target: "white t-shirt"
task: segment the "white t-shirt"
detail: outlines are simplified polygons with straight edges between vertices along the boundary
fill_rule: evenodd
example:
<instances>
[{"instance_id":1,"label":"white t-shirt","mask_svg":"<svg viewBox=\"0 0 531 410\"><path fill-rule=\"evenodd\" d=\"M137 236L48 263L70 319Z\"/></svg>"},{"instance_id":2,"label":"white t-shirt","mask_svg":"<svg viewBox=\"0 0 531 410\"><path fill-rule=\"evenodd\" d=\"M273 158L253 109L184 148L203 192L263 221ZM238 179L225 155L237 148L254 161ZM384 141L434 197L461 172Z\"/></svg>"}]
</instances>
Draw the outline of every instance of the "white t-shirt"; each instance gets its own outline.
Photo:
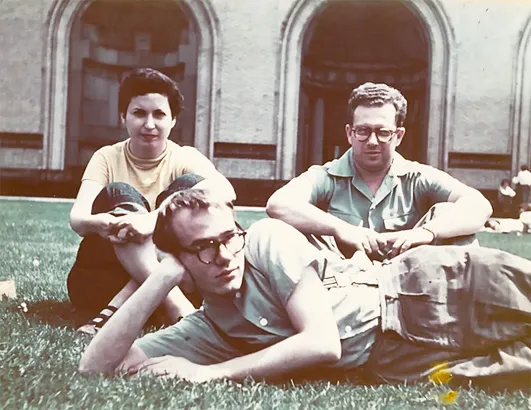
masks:
<instances>
[{"instance_id":1,"label":"white t-shirt","mask_svg":"<svg viewBox=\"0 0 531 410\"><path fill-rule=\"evenodd\" d=\"M531 186L531 171L527 170L522 170L524 171L519 171L517 175L513 179L513 183L515 184L526 185Z\"/></svg>"}]
</instances>

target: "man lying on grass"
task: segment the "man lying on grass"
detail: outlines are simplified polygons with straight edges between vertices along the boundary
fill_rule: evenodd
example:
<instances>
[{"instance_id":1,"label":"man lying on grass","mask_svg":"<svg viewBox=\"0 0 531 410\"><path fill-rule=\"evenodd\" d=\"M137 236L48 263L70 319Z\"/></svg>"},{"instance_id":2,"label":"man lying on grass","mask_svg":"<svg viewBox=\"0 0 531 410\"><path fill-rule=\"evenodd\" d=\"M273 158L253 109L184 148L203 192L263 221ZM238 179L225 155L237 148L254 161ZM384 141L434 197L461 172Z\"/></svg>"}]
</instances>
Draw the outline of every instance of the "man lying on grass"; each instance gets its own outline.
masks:
<instances>
[{"instance_id":1,"label":"man lying on grass","mask_svg":"<svg viewBox=\"0 0 531 410\"><path fill-rule=\"evenodd\" d=\"M200 382L224 378L239 380L249 376L258 379L271 376L290 375L303 370L322 376L327 368L344 372L363 367L368 373L388 382L419 380L442 364L454 375L472 378L483 376L518 374L527 378L531 370L531 261L493 249L444 246L423 246L404 253L388 263L363 270L352 260L326 260L298 230L279 220L265 219L254 224L246 234L235 221L232 205L202 190L192 188L175 193L162 204L154 235L155 245L169 254L94 338L83 355L79 367L81 373L149 373ZM137 339L146 320L167 294L189 274L204 298L204 306L174 325Z\"/></svg>"}]
</instances>

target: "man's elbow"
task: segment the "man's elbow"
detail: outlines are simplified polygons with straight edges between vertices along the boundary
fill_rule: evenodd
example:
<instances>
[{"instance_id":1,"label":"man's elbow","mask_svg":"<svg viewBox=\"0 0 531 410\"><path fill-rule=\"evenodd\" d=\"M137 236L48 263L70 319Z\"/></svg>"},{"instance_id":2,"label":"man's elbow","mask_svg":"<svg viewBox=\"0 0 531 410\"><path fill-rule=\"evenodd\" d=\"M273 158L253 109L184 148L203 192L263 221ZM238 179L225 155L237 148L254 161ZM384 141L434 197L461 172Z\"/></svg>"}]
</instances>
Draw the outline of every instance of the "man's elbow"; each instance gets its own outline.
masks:
<instances>
[{"instance_id":1,"label":"man's elbow","mask_svg":"<svg viewBox=\"0 0 531 410\"><path fill-rule=\"evenodd\" d=\"M86 376L91 375L106 374L110 374L114 373L115 367L108 364L103 363L99 363L89 358L85 355L83 355L79 363L78 368L79 373Z\"/></svg>"},{"instance_id":2,"label":"man's elbow","mask_svg":"<svg viewBox=\"0 0 531 410\"><path fill-rule=\"evenodd\" d=\"M88 360L83 356L80 361L78 367L78 372L83 375L90 375L102 373L101 371L94 366L92 362Z\"/></svg>"},{"instance_id":3,"label":"man's elbow","mask_svg":"<svg viewBox=\"0 0 531 410\"><path fill-rule=\"evenodd\" d=\"M323 362L328 363L334 363L338 361L341 357L341 345L338 341L337 346L328 346L322 353Z\"/></svg>"},{"instance_id":4,"label":"man's elbow","mask_svg":"<svg viewBox=\"0 0 531 410\"><path fill-rule=\"evenodd\" d=\"M489 219L493 212L493 208L489 200L481 193L478 190L474 196L474 211L477 215L481 215L485 221L485 222Z\"/></svg>"},{"instance_id":5,"label":"man's elbow","mask_svg":"<svg viewBox=\"0 0 531 410\"><path fill-rule=\"evenodd\" d=\"M309 337L314 344L315 354L319 357L319 361L325 363L332 363L336 362L341 358L342 352L341 344L340 340L339 335L332 337L325 337L321 334L319 335L315 334Z\"/></svg>"},{"instance_id":6,"label":"man's elbow","mask_svg":"<svg viewBox=\"0 0 531 410\"><path fill-rule=\"evenodd\" d=\"M463 208L462 208L469 217L475 220L482 219L482 223L486 222L493 212L493 208L489 200L479 191L475 189L470 189L468 193L457 200L458 203L462 204Z\"/></svg>"},{"instance_id":7,"label":"man's elbow","mask_svg":"<svg viewBox=\"0 0 531 410\"><path fill-rule=\"evenodd\" d=\"M266 204L266 212L269 217L281 219L283 215L288 207L286 201L280 193L274 193L268 200Z\"/></svg>"},{"instance_id":8,"label":"man's elbow","mask_svg":"<svg viewBox=\"0 0 531 410\"><path fill-rule=\"evenodd\" d=\"M489 200L487 200L484 196L483 198L484 202L485 202L484 206L486 218L486 220L491 217L492 213L493 213L493 209L492 205Z\"/></svg>"}]
</instances>

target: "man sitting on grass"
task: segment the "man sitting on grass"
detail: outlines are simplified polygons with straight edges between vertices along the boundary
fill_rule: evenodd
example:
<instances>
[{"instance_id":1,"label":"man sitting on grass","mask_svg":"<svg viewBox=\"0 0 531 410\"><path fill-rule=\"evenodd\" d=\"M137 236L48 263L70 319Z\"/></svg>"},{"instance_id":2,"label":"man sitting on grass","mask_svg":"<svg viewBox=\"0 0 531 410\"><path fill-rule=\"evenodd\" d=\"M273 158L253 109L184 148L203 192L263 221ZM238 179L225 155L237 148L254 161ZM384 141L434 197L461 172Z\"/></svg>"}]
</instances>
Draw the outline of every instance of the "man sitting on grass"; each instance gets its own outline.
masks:
<instances>
[{"instance_id":1,"label":"man sitting on grass","mask_svg":"<svg viewBox=\"0 0 531 410\"><path fill-rule=\"evenodd\" d=\"M324 247L350 258L357 249L363 251L373 260L390 259L414 247L427 244L436 245L478 245L475 235L492 214L492 208L488 200L477 190L464 184L441 170L403 158L397 150L406 136L405 122L407 113L407 100L398 90L385 84L376 84L368 82L352 90L348 103L352 121L345 125L345 132L350 149L339 158L320 166L313 166L274 193L268 201L266 209L269 216L283 220L311 237L317 246Z\"/></svg>"},{"instance_id":2,"label":"man sitting on grass","mask_svg":"<svg viewBox=\"0 0 531 410\"><path fill-rule=\"evenodd\" d=\"M531 371L531 261L494 249L451 246L424 246L408 251L388 262L362 270L355 260L328 260L312 246L298 230L280 220L264 219L254 224L246 234L235 221L232 204L204 190L192 188L176 192L161 205L153 239L158 248L167 253L158 267L112 317L91 342L81 358L79 368L82 373L148 373L200 382L224 378L240 380L250 376L257 379L306 371L321 378L328 369L343 373L362 367L371 375L388 382L419 380L443 364L456 377L470 378L517 374L527 378ZM204 307L171 326L136 339L150 315L172 289L189 276L204 297Z\"/></svg>"}]
</instances>

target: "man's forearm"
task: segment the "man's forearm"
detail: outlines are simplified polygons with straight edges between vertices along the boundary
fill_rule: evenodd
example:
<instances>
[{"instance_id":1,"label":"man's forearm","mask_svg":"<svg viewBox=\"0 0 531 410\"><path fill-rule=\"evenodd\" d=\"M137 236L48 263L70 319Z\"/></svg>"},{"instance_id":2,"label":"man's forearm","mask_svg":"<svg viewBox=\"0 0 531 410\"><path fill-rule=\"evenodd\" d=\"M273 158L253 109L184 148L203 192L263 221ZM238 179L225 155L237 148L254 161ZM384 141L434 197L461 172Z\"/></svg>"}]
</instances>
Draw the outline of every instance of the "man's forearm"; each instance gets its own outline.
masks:
<instances>
[{"instance_id":1,"label":"man's forearm","mask_svg":"<svg viewBox=\"0 0 531 410\"><path fill-rule=\"evenodd\" d=\"M337 236L343 225L347 223L309 203L294 203L290 205L268 205L266 210L268 215L273 218L279 219L298 229L301 232L306 234L325 235Z\"/></svg>"},{"instance_id":2,"label":"man's forearm","mask_svg":"<svg viewBox=\"0 0 531 410\"><path fill-rule=\"evenodd\" d=\"M290 337L278 343L257 352L210 366L210 370L215 374L214 378L226 378L234 380L241 380L247 377L252 377L256 379L278 375L314 365L336 362L341 356L341 345L338 337L326 337L320 332L303 332Z\"/></svg>"},{"instance_id":3,"label":"man's forearm","mask_svg":"<svg viewBox=\"0 0 531 410\"><path fill-rule=\"evenodd\" d=\"M425 224L426 227L435 232L438 238L449 238L477 233L484 225L492 213L492 208L486 199L479 195L477 196L462 198L453 203L453 206L446 209L430 221Z\"/></svg>"},{"instance_id":4,"label":"man's forearm","mask_svg":"<svg viewBox=\"0 0 531 410\"><path fill-rule=\"evenodd\" d=\"M153 274L149 276L142 285L109 320L97 334L85 351L81 359L79 368L82 373L112 373L122 361L153 311L159 306L169 292L176 284L162 275Z\"/></svg>"}]
</instances>

